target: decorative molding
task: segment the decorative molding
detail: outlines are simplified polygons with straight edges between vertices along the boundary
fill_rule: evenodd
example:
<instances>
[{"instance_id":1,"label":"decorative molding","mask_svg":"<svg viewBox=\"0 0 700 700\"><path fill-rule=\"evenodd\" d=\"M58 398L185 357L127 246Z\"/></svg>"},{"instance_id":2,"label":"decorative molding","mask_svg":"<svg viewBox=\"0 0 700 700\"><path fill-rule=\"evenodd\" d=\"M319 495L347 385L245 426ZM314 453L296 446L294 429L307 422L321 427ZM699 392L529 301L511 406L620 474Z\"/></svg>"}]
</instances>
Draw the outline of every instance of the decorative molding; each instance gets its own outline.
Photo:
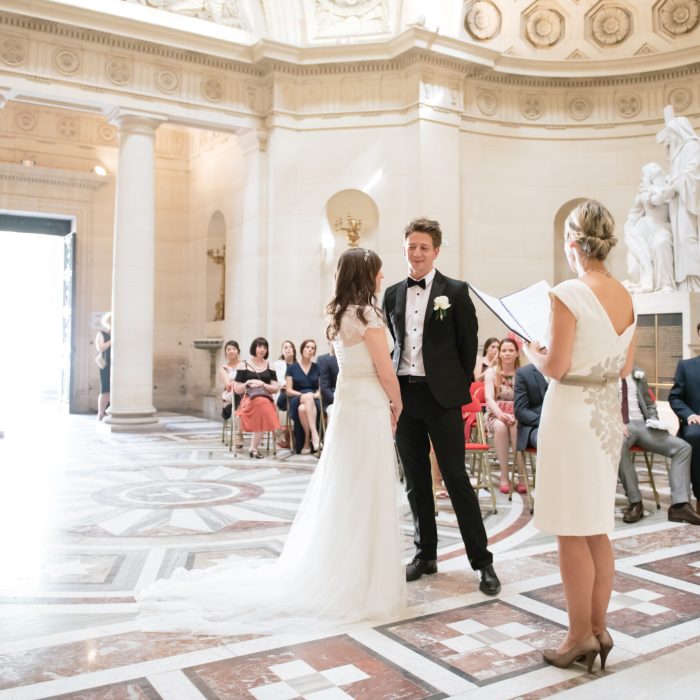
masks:
<instances>
[{"instance_id":1,"label":"decorative molding","mask_svg":"<svg viewBox=\"0 0 700 700\"><path fill-rule=\"evenodd\" d=\"M314 26L312 34L316 38L351 36L363 36L387 33L389 29L389 10L387 0L313 0L313 10Z\"/></svg>"},{"instance_id":2,"label":"decorative molding","mask_svg":"<svg viewBox=\"0 0 700 700\"><path fill-rule=\"evenodd\" d=\"M36 124L36 119L34 115L30 112L18 112L15 118L15 123L18 129L25 131L31 131L35 128Z\"/></svg>"},{"instance_id":3,"label":"decorative molding","mask_svg":"<svg viewBox=\"0 0 700 700\"><path fill-rule=\"evenodd\" d=\"M482 113L487 116L492 116L497 112L499 105L498 96L494 92L486 90L479 90L477 93L476 102L477 106Z\"/></svg>"},{"instance_id":4,"label":"decorative molding","mask_svg":"<svg viewBox=\"0 0 700 700\"><path fill-rule=\"evenodd\" d=\"M635 56L651 55L657 53L658 53L658 49L655 48L651 45L645 42L640 47L635 53Z\"/></svg>"},{"instance_id":5,"label":"decorative molding","mask_svg":"<svg viewBox=\"0 0 700 700\"><path fill-rule=\"evenodd\" d=\"M72 49L60 48L54 53L53 61L54 67L61 73L65 75L73 75L77 73L81 66L81 62L79 54Z\"/></svg>"},{"instance_id":6,"label":"decorative molding","mask_svg":"<svg viewBox=\"0 0 700 700\"><path fill-rule=\"evenodd\" d=\"M642 101L640 96L635 93L625 92L627 93L621 93L616 96L615 103L616 109L619 115L627 119L637 116L641 110L642 106Z\"/></svg>"},{"instance_id":7,"label":"decorative molding","mask_svg":"<svg viewBox=\"0 0 700 700\"><path fill-rule=\"evenodd\" d=\"M105 185L110 179L88 173L59 169L36 167L29 167L8 163L0 163L0 180L22 183L68 187L95 191Z\"/></svg>"},{"instance_id":8,"label":"decorative molding","mask_svg":"<svg viewBox=\"0 0 700 700\"><path fill-rule=\"evenodd\" d=\"M566 60L589 60L588 56L578 49L577 48L566 57Z\"/></svg>"},{"instance_id":9,"label":"decorative molding","mask_svg":"<svg viewBox=\"0 0 700 700\"><path fill-rule=\"evenodd\" d=\"M178 70L165 67L160 67L155 71L154 82L158 90L166 94L172 94L176 92L180 86L180 78Z\"/></svg>"},{"instance_id":10,"label":"decorative molding","mask_svg":"<svg viewBox=\"0 0 700 700\"><path fill-rule=\"evenodd\" d=\"M125 0L125 1L186 16L213 22L219 24L248 31L250 26L240 9L240 0L219 0L215 2L210 2L206 0Z\"/></svg>"},{"instance_id":11,"label":"decorative molding","mask_svg":"<svg viewBox=\"0 0 700 700\"><path fill-rule=\"evenodd\" d=\"M564 30L564 18L559 12L553 9L536 6L528 12L524 13L525 38L536 48L545 48L553 46L560 41L563 36Z\"/></svg>"},{"instance_id":12,"label":"decorative molding","mask_svg":"<svg viewBox=\"0 0 700 700\"><path fill-rule=\"evenodd\" d=\"M693 30L697 25L700 18L700 0L664 0L655 6L655 13L654 18L658 28L672 38L685 34Z\"/></svg>"},{"instance_id":13,"label":"decorative molding","mask_svg":"<svg viewBox=\"0 0 700 700\"><path fill-rule=\"evenodd\" d=\"M223 82L217 77L209 76L201 80L201 93L208 101L216 103L221 101L224 99L225 91Z\"/></svg>"},{"instance_id":14,"label":"decorative molding","mask_svg":"<svg viewBox=\"0 0 700 700\"><path fill-rule=\"evenodd\" d=\"M56 129L58 135L64 138L71 139L75 138L79 132L79 123L77 119L73 117L62 117L58 119Z\"/></svg>"},{"instance_id":15,"label":"decorative molding","mask_svg":"<svg viewBox=\"0 0 700 700\"><path fill-rule=\"evenodd\" d=\"M692 90L686 87L678 87L669 91L665 101L666 104L672 105L675 113L680 113L685 111L689 108L693 101L693 94Z\"/></svg>"},{"instance_id":16,"label":"decorative molding","mask_svg":"<svg viewBox=\"0 0 700 700\"><path fill-rule=\"evenodd\" d=\"M619 6L604 5L594 10L588 19L588 23L593 40L602 47L613 46L621 43L629 36L632 25L631 16L627 10Z\"/></svg>"},{"instance_id":17,"label":"decorative molding","mask_svg":"<svg viewBox=\"0 0 700 700\"><path fill-rule=\"evenodd\" d=\"M482 41L491 39L499 34L501 27L501 13L497 6L488 1L477 1L472 4L466 13L464 26L470 35L475 39Z\"/></svg>"},{"instance_id":18,"label":"decorative molding","mask_svg":"<svg viewBox=\"0 0 700 700\"><path fill-rule=\"evenodd\" d=\"M576 121L583 121L589 118L593 109L593 104L591 100L588 96L580 95L570 97L567 106L567 111L569 116Z\"/></svg>"},{"instance_id":19,"label":"decorative molding","mask_svg":"<svg viewBox=\"0 0 700 700\"><path fill-rule=\"evenodd\" d=\"M105 69L105 73L108 79L114 84L120 86L128 84L131 80L133 72L132 61L129 59L121 57L113 57L106 62Z\"/></svg>"},{"instance_id":20,"label":"decorative molding","mask_svg":"<svg viewBox=\"0 0 700 700\"><path fill-rule=\"evenodd\" d=\"M12 37L5 37L0 40L0 60L11 66L17 66L22 64L25 60L27 52L27 43L19 39Z\"/></svg>"},{"instance_id":21,"label":"decorative molding","mask_svg":"<svg viewBox=\"0 0 700 700\"><path fill-rule=\"evenodd\" d=\"M527 94L521 95L520 104L520 110L523 116L530 120L537 120L543 115L545 110L544 100L541 95Z\"/></svg>"}]
</instances>

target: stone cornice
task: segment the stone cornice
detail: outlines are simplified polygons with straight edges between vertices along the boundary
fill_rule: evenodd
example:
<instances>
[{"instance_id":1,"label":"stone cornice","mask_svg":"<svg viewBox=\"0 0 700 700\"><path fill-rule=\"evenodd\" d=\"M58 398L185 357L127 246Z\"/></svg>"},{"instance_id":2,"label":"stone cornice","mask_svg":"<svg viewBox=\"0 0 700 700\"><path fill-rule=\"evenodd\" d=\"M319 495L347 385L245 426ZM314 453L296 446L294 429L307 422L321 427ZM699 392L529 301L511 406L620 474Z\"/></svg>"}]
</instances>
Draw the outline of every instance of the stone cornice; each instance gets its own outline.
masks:
<instances>
[{"instance_id":1,"label":"stone cornice","mask_svg":"<svg viewBox=\"0 0 700 700\"><path fill-rule=\"evenodd\" d=\"M66 187L95 191L108 183L108 178L89 173L60 169L37 167L31 167L8 163L0 163L0 180L10 181L20 183L28 183Z\"/></svg>"}]
</instances>

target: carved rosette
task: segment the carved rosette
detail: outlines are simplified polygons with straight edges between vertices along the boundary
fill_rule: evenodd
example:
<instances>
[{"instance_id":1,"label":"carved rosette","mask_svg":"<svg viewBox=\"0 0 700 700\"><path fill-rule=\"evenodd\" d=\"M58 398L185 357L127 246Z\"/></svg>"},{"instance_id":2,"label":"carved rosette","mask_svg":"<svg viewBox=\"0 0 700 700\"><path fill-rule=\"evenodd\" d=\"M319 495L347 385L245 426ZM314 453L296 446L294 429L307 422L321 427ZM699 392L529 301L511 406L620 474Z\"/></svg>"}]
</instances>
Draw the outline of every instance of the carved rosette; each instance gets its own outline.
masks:
<instances>
[{"instance_id":1,"label":"carved rosette","mask_svg":"<svg viewBox=\"0 0 700 700\"><path fill-rule=\"evenodd\" d=\"M492 38L500 32L501 26L501 15L500 11L493 3L485 1L478 1L473 4L468 11L465 18L465 28L474 39L481 40L487 40Z\"/></svg>"},{"instance_id":2,"label":"carved rosette","mask_svg":"<svg viewBox=\"0 0 700 700\"><path fill-rule=\"evenodd\" d=\"M0 60L11 66L17 66L25 61L27 50L26 44L24 42L12 37L7 37L0 40Z\"/></svg>"},{"instance_id":3,"label":"carved rosette","mask_svg":"<svg viewBox=\"0 0 700 700\"><path fill-rule=\"evenodd\" d=\"M619 115L625 118L631 118L637 115L641 111L642 103L641 97L634 93L621 93L615 97L615 106Z\"/></svg>"},{"instance_id":4,"label":"carved rosette","mask_svg":"<svg viewBox=\"0 0 700 700\"><path fill-rule=\"evenodd\" d=\"M111 142L115 141L117 131L115 127L110 125L103 125L99 128L98 132L101 139L106 142Z\"/></svg>"},{"instance_id":5,"label":"carved rosette","mask_svg":"<svg viewBox=\"0 0 700 700\"><path fill-rule=\"evenodd\" d=\"M590 30L593 38L600 46L610 46L618 44L625 40L629 36L631 28L631 17L628 11L620 7L603 7L592 14L590 18Z\"/></svg>"},{"instance_id":6,"label":"carved rosette","mask_svg":"<svg viewBox=\"0 0 700 700\"><path fill-rule=\"evenodd\" d=\"M70 49L58 49L54 54L53 61L54 67L61 73L65 75L73 75L78 72L81 64L79 54Z\"/></svg>"},{"instance_id":7,"label":"carved rosette","mask_svg":"<svg viewBox=\"0 0 700 700\"><path fill-rule=\"evenodd\" d=\"M678 36L689 32L695 28L700 18L700 0L667 0L659 5L656 9L656 17L659 28L672 37Z\"/></svg>"},{"instance_id":8,"label":"carved rosette","mask_svg":"<svg viewBox=\"0 0 700 700\"><path fill-rule=\"evenodd\" d=\"M79 124L77 118L67 117L62 117L57 122L57 134L62 137L67 138L73 138L77 136L79 128Z\"/></svg>"},{"instance_id":9,"label":"carved rosette","mask_svg":"<svg viewBox=\"0 0 700 700\"><path fill-rule=\"evenodd\" d=\"M557 11L550 9L535 9L526 16L525 29L525 38L536 48L544 48L555 45L563 36L564 30L564 19Z\"/></svg>"},{"instance_id":10,"label":"carved rosette","mask_svg":"<svg viewBox=\"0 0 700 700\"><path fill-rule=\"evenodd\" d=\"M23 131L29 131L33 130L36 124L36 118L32 113L28 112L21 112L16 115L15 122L17 128Z\"/></svg>"},{"instance_id":11,"label":"carved rosette","mask_svg":"<svg viewBox=\"0 0 700 700\"><path fill-rule=\"evenodd\" d=\"M223 84L219 78L210 76L203 79L201 83L201 91L203 96L210 102L220 102L224 96L224 88Z\"/></svg>"},{"instance_id":12,"label":"carved rosette","mask_svg":"<svg viewBox=\"0 0 700 700\"><path fill-rule=\"evenodd\" d=\"M107 63L105 67L105 72L108 79L113 83L117 85L124 85L131 81L132 73L131 63L126 59L120 58L112 58Z\"/></svg>"},{"instance_id":13,"label":"carved rosette","mask_svg":"<svg viewBox=\"0 0 700 700\"><path fill-rule=\"evenodd\" d=\"M582 121L586 119L591 115L593 108L592 101L586 96L578 95L573 97L568 101L567 110L570 117L577 121Z\"/></svg>"},{"instance_id":14,"label":"carved rosette","mask_svg":"<svg viewBox=\"0 0 700 700\"><path fill-rule=\"evenodd\" d=\"M481 90L477 93L476 100L477 106L482 113L487 116L492 116L497 112L499 104L498 98L496 94L487 90Z\"/></svg>"},{"instance_id":15,"label":"carved rosette","mask_svg":"<svg viewBox=\"0 0 700 700\"><path fill-rule=\"evenodd\" d=\"M180 79L176 71L169 68L161 68L156 71L154 81L157 89L166 94L173 94L179 87L180 83Z\"/></svg>"},{"instance_id":16,"label":"carved rosette","mask_svg":"<svg viewBox=\"0 0 700 700\"><path fill-rule=\"evenodd\" d=\"M672 105L675 113L683 112L689 108L693 99L693 93L688 87L678 87L670 91L666 99L666 104Z\"/></svg>"},{"instance_id":17,"label":"carved rosette","mask_svg":"<svg viewBox=\"0 0 700 700\"><path fill-rule=\"evenodd\" d=\"M544 113L544 101L540 95L526 94L521 97L520 102L520 109L523 116L530 120L538 120Z\"/></svg>"}]
</instances>

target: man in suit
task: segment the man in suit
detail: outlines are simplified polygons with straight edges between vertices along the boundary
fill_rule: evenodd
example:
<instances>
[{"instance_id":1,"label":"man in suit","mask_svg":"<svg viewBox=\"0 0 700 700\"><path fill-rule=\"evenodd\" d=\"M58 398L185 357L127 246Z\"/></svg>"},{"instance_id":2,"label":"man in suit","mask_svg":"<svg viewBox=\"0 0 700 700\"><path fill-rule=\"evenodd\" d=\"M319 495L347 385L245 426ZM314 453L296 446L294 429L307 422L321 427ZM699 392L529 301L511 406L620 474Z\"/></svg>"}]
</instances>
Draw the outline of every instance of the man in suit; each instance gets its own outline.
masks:
<instances>
[{"instance_id":1,"label":"man in suit","mask_svg":"<svg viewBox=\"0 0 700 700\"><path fill-rule=\"evenodd\" d=\"M320 376L320 390L323 408L327 415L331 415L339 367L332 343L329 344L330 352L319 356L317 360Z\"/></svg>"},{"instance_id":2,"label":"man in suit","mask_svg":"<svg viewBox=\"0 0 700 700\"><path fill-rule=\"evenodd\" d=\"M619 476L630 504L623 514L623 521L627 523L637 523L644 515L636 470L630 452L632 446L638 446L647 451L671 458L669 477L672 504L668 512L668 520L700 525L700 515L695 512L690 505L690 472L691 446L680 438L671 435L660 425L656 405L650 394L644 372L639 368L635 368L630 376L619 379L619 393L625 427L625 433L619 466Z\"/></svg>"},{"instance_id":3,"label":"man in suit","mask_svg":"<svg viewBox=\"0 0 700 700\"><path fill-rule=\"evenodd\" d=\"M680 424L678 434L682 439L689 443L692 449L691 466L691 476L692 490L696 500L696 512L700 515L700 356L691 359L679 361L676 369L673 386L669 394L669 403L672 409L679 419ZM696 330L700 336L700 322Z\"/></svg>"},{"instance_id":4,"label":"man in suit","mask_svg":"<svg viewBox=\"0 0 700 700\"><path fill-rule=\"evenodd\" d=\"M517 422L517 450L522 451L528 448L537 448L537 437L543 402L548 385L545 378L532 363L517 369L515 377L514 392L514 411Z\"/></svg>"},{"instance_id":5,"label":"man in suit","mask_svg":"<svg viewBox=\"0 0 700 700\"><path fill-rule=\"evenodd\" d=\"M464 435L461 406L470 401L469 388L477 353L477 319L466 283L448 278L434 268L434 261L439 254L442 236L438 222L422 218L411 221L404 230L404 253L408 264L409 278L386 289L383 307L388 326L394 340L393 358L401 389L403 408L396 431L396 441L406 480L407 493L414 520L416 555L406 568L406 580L412 581L437 572L437 535L431 477L430 446L432 442L445 486L452 503L471 567L479 573L481 592L496 596L501 586L492 564L494 558L487 547L487 538L477 497L466 474Z\"/></svg>"}]
</instances>

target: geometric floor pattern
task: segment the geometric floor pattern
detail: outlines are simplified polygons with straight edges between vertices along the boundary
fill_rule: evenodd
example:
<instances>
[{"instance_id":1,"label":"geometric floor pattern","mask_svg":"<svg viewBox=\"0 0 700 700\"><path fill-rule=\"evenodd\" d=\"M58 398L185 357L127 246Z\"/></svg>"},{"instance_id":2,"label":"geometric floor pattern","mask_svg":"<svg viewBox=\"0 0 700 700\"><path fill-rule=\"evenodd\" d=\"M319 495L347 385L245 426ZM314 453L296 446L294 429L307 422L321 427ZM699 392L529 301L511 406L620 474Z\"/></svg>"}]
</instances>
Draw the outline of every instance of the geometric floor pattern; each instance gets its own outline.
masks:
<instances>
[{"instance_id":1,"label":"geometric floor pattern","mask_svg":"<svg viewBox=\"0 0 700 700\"><path fill-rule=\"evenodd\" d=\"M666 521L669 491L663 463L654 470L663 508L658 512L642 483L646 517L631 526L620 520L625 498L619 497L613 544L617 567L608 618L615 645L603 674L597 663L591 675L579 664L563 671L543 664L541 650L558 644L567 623L554 539L534 529L527 505L516 493L511 501L498 493L497 514L492 514L488 493L481 491L482 513L503 589L495 599L480 594L476 576L470 571L449 501L439 501L439 573L409 585L410 616L378 627L352 625L317 636L303 630L283 635L207 636L143 631L136 622L135 593L158 578L167 577L178 567L205 568L227 557L277 557L316 463L313 456L293 456L284 450L259 460L233 456L221 443L221 424L192 416L161 414L158 430L140 435L111 434L97 430L94 417L57 415L41 422L43 431L7 425L0 446L0 526L2 541L0 576L0 698L158 699L255 698L259 700L356 698L371 699L483 698L606 697L629 695L641 698L667 691L692 697L700 683L700 665L683 660L700 657L700 528ZM403 544L406 560L412 552L412 523L404 503Z\"/></svg>"}]
</instances>

